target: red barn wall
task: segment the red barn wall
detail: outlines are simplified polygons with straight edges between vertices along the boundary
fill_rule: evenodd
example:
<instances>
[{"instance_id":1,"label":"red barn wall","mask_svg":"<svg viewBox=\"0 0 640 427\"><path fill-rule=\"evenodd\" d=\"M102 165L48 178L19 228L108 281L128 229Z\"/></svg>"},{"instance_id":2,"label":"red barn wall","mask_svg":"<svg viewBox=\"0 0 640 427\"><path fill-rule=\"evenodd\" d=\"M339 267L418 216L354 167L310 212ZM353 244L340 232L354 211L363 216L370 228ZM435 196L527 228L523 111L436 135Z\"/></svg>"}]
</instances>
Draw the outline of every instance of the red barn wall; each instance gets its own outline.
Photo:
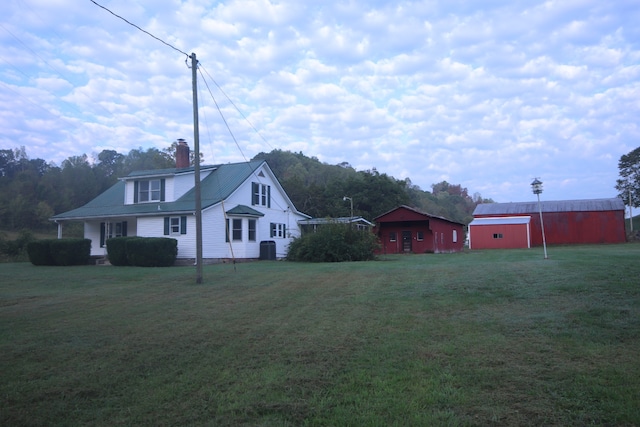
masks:
<instances>
[{"instance_id":1,"label":"red barn wall","mask_svg":"<svg viewBox=\"0 0 640 427\"><path fill-rule=\"evenodd\" d=\"M400 207L376 219L377 224L374 231L379 237L381 244L381 253L392 254L409 252L416 253L430 253L457 252L462 250L465 238L463 225L432 216L404 207ZM408 252L403 238L404 232L410 240L410 249ZM390 236L394 232L397 240L391 241ZM418 232L422 232L422 240L418 239ZM452 241L455 229L456 241Z\"/></svg>"},{"instance_id":2,"label":"red barn wall","mask_svg":"<svg viewBox=\"0 0 640 427\"><path fill-rule=\"evenodd\" d=\"M436 253L446 253L462 251L465 237L464 230L462 225L453 223L436 218L432 218L430 221L431 228L433 235L433 251Z\"/></svg>"},{"instance_id":3,"label":"red barn wall","mask_svg":"<svg viewBox=\"0 0 640 427\"><path fill-rule=\"evenodd\" d=\"M457 252L463 249L465 235L462 224L451 223L435 218L430 218L427 220L424 216L420 216L420 220L396 222L387 222L385 217L385 222L379 223L376 231L380 239L382 248L380 252L388 254L405 253L405 243L403 240L403 233L410 234L411 243L409 252L414 253L440 253ZM394 232L396 237L395 241L391 241L390 236ZM422 232L422 240L418 239L418 232ZM454 243L454 229L456 236L456 240Z\"/></svg>"},{"instance_id":4,"label":"red barn wall","mask_svg":"<svg viewBox=\"0 0 640 427\"><path fill-rule=\"evenodd\" d=\"M528 232L529 224L492 224L490 225L476 225L470 226L469 235L470 233L470 249L494 249L529 248ZM502 234L503 238L499 239L493 238L494 234Z\"/></svg>"},{"instance_id":5,"label":"red barn wall","mask_svg":"<svg viewBox=\"0 0 640 427\"><path fill-rule=\"evenodd\" d=\"M626 241L623 211L576 211L574 212L543 212L543 217L545 232L546 244L583 244L606 243L621 243ZM531 217L531 246L542 246L542 234L539 213L534 213L521 214ZM501 215L479 215L478 217L495 217Z\"/></svg>"},{"instance_id":6,"label":"red barn wall","mask_svg":"<svg viewBox=\"0 0 640 427\"><path fill-rule=\"evenodd\" d=\"M423 253L434 252L433 243L433 235L428 227L428 221L416 222L410 223L386 223L380 224L378 233L381 243L381 252L387 254L405 253L405 247L403 239L403 232L410 233L410 250L406 252L415 253ZM417 240L418 232L422 232L423 236L422 240ZM390 235L395 232L395 241L391 241Z\"/></svg>"}]
</instances>

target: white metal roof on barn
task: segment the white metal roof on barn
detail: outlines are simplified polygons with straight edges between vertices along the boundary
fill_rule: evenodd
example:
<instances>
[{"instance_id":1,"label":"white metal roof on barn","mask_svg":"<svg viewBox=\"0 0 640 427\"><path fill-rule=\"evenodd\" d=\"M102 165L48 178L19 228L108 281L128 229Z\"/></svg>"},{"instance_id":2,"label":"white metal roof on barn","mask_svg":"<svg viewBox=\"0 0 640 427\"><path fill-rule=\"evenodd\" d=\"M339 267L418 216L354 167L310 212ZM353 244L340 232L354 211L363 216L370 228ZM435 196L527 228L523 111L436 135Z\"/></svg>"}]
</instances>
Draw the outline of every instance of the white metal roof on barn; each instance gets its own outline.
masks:
<instances>
[{"instance_id":1,"label":"white metal roof on barn","mask_svg":"<svg viewBox=\"0 0 640 427\"><path fill-rule=\"evenodd\" d=\"M625 207L621 198L611 198L607 199L570 200L560 201L540 201L542 212L566 212L589 211L605 211L620 210L624 211ZM473 216L488 215L516 215L534 213L538 212L538 203L536 202L495 203L479 204L473 212Z\"/></svg>"},{"instance_id":2,"label":"white metal roof on barn","mask_svg":"<svg viewBox=\"0 0 640 427\"><path fill-rule=\"evenodd\" d=\"M530 224L531 216L517 216L515 217L499 217L479 218L475 218L468 226L494 225L501 225L524 224Z\"/></svg>"}]
</instances>

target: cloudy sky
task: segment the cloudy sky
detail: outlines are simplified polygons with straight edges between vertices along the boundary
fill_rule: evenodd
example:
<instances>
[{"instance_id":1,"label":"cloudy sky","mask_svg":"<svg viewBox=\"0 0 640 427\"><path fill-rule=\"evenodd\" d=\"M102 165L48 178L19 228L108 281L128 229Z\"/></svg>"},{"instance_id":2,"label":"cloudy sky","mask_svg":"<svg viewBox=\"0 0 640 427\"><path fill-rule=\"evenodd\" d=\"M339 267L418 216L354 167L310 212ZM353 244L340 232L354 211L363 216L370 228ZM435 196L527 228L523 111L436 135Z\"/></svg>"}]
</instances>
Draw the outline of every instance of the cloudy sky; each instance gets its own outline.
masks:
<instances>
[{"instance_id":1,"label":"cloudy sky","mask_svg":"<svg viewBox=\"0 0 640 427\"><path fill-rule=\"evenodd\" d=\"M88 0L2 0L0 7L0 149L25 147L29 157L60 163L68 157L86 154L92 158L106 148L125 154L134 148L166 148L179 137L193 143L192 80L185 59L194 51L199 61L200 146L207 164L241 161L274 149L296 151L330 164L347 162L358 170L376 169L399 179L407 178L425 190L443 179L500 202L534 200L530 184L535 176L544 181L543 199L552 200L614 197L619 157L640 146L640 6L639 0L435 0L413 1L357 0L321 1L281 0L95 0L100 4L167 43L156 40Z\"/></svg>"}]
</instances>

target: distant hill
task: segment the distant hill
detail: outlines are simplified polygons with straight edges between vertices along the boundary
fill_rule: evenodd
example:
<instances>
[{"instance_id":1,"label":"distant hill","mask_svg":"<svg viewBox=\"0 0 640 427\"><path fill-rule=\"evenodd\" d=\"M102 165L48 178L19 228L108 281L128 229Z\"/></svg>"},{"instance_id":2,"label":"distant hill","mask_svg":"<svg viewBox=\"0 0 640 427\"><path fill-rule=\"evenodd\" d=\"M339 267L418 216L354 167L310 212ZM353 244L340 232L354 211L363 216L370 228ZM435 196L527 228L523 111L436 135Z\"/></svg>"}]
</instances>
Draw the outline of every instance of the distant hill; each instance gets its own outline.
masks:
<instances>
[{"instance_id":1,"label":"distant hill","mask_svg":"<svg viewBox=\"0 0 640 427\"><path fill-rule=\"evenodd\" d=\"M338 217L350 215L351 204L349 200L344 200L345 195L353 200L353 214L370 220L400 205L407 205L434 215L441 216L467 225L472 219L472 213L478 203L493 201L481 198L480 194L469 195L467 189L444 181L432 185L432 191L425 191L412 184L409 179L400 180L375 170L357 171L347 162L331 165L320 162L317 158L305 156L302 152L298 153L280 150L274 150L268 153L259 153L253 160L266 160L297 208L301 211L314 217Z\"/></svg>"}]
</instances>

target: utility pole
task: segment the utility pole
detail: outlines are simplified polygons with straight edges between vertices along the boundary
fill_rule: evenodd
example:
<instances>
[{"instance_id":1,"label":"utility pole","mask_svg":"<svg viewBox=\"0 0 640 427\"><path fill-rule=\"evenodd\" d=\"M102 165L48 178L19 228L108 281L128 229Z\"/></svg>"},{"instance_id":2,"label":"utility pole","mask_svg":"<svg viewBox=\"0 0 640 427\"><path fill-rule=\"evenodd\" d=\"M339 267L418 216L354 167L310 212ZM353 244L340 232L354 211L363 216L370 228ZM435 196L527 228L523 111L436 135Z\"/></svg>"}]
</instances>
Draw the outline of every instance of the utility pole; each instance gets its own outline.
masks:
<instances>
[{"instance_id":1,"label":"utility pole","mask_svg":"<svg viewBox=\"0 0 640 427\"><path fill-rule=\"evenodd\" d=\"M194 172L195 206L196 228L196 283L201 285L202 281L203 262L202 245L202 221L200 167L199 132L198 105L197 90L197 63L196 54L192 53L190 57L191 59L192 81L193 103L194 135L194 150L195 154L194 167Z\"/></svg>"},{"instance_id":2,"label":"utility pole","mask_svg":"<svg viewBox=\"0 0 640 427\"><path fill-rule=\"evenodd\" d=\"M633 233L633 224L632 205L632 198L631 185L630 181L628 181L629 205L630 225L630 231L632 235Z\"/></svg>"}]
</instances>

